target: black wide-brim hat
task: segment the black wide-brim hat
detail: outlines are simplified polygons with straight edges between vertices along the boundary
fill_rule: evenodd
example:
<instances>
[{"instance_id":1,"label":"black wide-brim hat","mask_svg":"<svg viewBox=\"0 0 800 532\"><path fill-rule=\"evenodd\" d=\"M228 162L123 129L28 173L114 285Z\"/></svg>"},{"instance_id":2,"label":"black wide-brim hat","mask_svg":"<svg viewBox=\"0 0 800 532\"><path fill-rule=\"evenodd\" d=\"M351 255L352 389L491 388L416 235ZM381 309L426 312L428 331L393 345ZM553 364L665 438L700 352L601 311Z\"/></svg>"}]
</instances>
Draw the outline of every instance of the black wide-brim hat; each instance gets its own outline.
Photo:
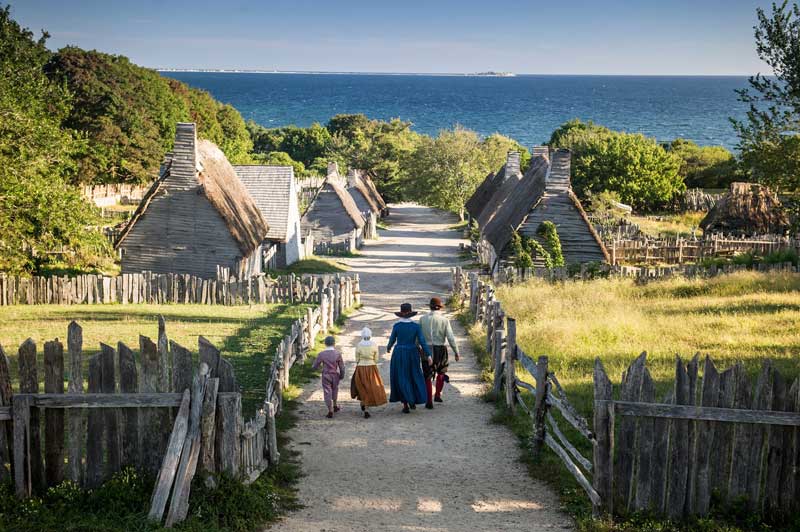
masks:
<instances>
[{"instance_id":1,"label":"black wide-brim hat","mask_svg":"<svg viewBox=\"0 0 800 532\"><path fill-rule=\"evenodd\" d=\"M403 303L400 307L400 311L395 313L396 316L403 318L409 318L417 315L417 312L413 311L411 303Z\"/></svg>"}]
</instances>

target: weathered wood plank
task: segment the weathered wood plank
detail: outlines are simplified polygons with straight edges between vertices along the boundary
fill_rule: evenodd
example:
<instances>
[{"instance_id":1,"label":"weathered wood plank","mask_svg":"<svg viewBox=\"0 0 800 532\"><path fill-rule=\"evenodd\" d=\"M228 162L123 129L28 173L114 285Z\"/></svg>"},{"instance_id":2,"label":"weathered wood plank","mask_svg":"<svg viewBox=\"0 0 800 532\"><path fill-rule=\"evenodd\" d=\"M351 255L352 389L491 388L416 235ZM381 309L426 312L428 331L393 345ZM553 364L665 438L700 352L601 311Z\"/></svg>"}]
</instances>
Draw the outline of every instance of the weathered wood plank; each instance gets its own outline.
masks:
<instances>
[{"instance_id":1,"label":"weathered wood plank","mask_svg":"<svg viewBox=\"0 0 800 532\"><path fill-rule=\"evenodd\" d=\"M122 454L118 410L114 408L103 409L105 417L106 448L107 458L104 480L109 478L121 469L121 458ZM101 343L100 359L101 375L101 393L112 394L116 393L116 380L115 363L116 353L114 347Z\"/></svg>"},{"instance_id":2,"label":"weathered wood plank","mask_svg":"<svg viewBox=\"0 0 800 532\"><path fill-rule=\"evenodd\" d=\"M159 314L158 321L158 337L157 342L159 359L160 377L160 383L159 390L164 392L171 391L181 393L184 391L172 388L172 379L170 373L170 363L169 342L166 330L166 323L164 317Z\"/></svg>"},{"instance_id":3,"label":"weathered wood plank","mask_svg":"<svg viewBox=\"0 0 800 532\"><path fill-rule=\"evenodd\" d=\"M195 474L201 446L200 442L203 406L209 369L203 362L200 366L198 374L193 377L188 431L184 443L172 493L171 502L166 521L166 527L170 527L179 522L183 521L188 513L188 506L192 480Z\"/></svg>"},{"instance_id":4,"label":"weathered wood plank","mask_svg":"<svg viewBox=\"0 0 800 532\"><path fill-rule=\"evenodd\" d=\"M15 491L18 497L29 497L34 493L31 479L32 473L31 468L32 464L31 457L31 413L32 409L29 397L15 397L13 403L13 434L14 448L13 452L14 466Z\"/></svg>"},{"instance_id":5,"label":"weathered wood plank","mask_svg":"<svg viewBox=\"0 0 800 532\"><path fill-rule=\"evenodd\" d=\"M781 470L781 487L780 504L782 509L788 513L794 512L800 507L798 493L800 486L800 443L800 427L787 427L784 439L784 458ZM800 412L800 378L796 378L788 389L784 411Z\"/></svg>"},{"instance_id":6,"label":"weathered wood plank","mask_svg":"<svg viewBox=\"0 0 800 532\"><path fill-rule=\"evenodd\" d=\"M200 465L202 473L213 474L215 471L215 451L216 421L216 411L218 392L219 378L210 378L207 383L203 404L201 438Z\"/></svg>"},{"instance_id":7,"label":"weathered wood plank","mask_svg":"<svg viewBox=\"0 0 800 532\"><path fill-rule=\"evenodd\" d=\"M593 462L594 466L593 487L600 497L600 504L593 504L593 513L598 514L602 511L612 515L613 509L613 474L614 442L614 410L605 402L613 399L613 390L612 385L599 358L596 357L593 374L595 407L594 408L594 431L596 442L593 452Z\"/></svg>"},{"instance_id":8,"label":"weathered wood plank","mask_svg":"<svg viewBox=\"0 0 800 532\"><path fill-rule=\"evenodd\" d=\"M687 440L688 450L688 455L686 467L686 494L684 502L684 515L693 515L695 506L695 486L696 464L696 452L697 420L690 420L688 424ZM688 381L688 391L687 404L692 405L697 405L697 385L699 358L699 353L697 353L686 366L687 377Z\"/></svg>"},{"instance_id":9,"label":"weathered wood plank","mask_svg":"<svg viewBox=\"0 0 800 532\"><path fill-rule=\"evenodd\" d=\"M599 506L603 503L600 496L585 477L578 467L571 461L569 454L546 432L544 442L560 457L562 462L567 469L586 492L595 507Z\"/></svg>"},{"instance_id":10,"label":"weathered wood plank","mask_svg":"<svg viewBox=\"0 0 800 532\"><path fill-rule=\"evenodd\" d=\"M48 486L54 486L60 484L63 479L64 459L64 412L57 410L45 410L45 447L46 481ZM63 345L56 339L55 341L45 342L44 348L45 392L53 394L64 394L64 366Z\"/></svg>"},{"instance_id":11,"label":"weathered wood plank","mask_svg":"<svg viewBox=\"0 0 800 532\"><path fill-rule=\"evenodd\" d=\"M216 422L216 448L215 452L217 459L218 472L222 472L236 476L240 473L239 469L241 452L240 436L242 423L241 414L241 394L219 394L217 403Z\"/></svg>"},{"instance_id":12,"label":"weathered wood plank","mask_svg":"<svg viewBox=\"0 0 800 532\"><path fill-rule=\"evenodd\" d=\"M638 511L651 509L652 479L651 473L653 456L653 449L655 441L654 427L655 419L648 417L639 418L639 429L638 442L636 448L636 478L632 488L634 493L632 509ZM644 367L642 378L639 400L644 403L653 403L655 399L655 391L654 384L648 370Z\"/></svg>"},{"instance_id":13,"label":"weathered wood plank","mask_svg":"<svg viewBox=\"0 0 800 532\"><path fill-rule=\"evenodd\" d=\"M163 427L169 426L171 417L169 409L163 409L147 408L140 413L140 429L143 448L147 450L143 455L143 467L145 471L153 475L157 474L167 445L169 436ZM164 372L168 373L168 369L162 365L162 358L157 345L145 336L140 336L139 340L142 376L140 382L140 395L170 391L169 381L163 381ZM178 398L176 404L171 406L178 406L183 395L175 394ZM167 396L166 392L158 395Z\"/></svg>"},{"instance_id":14,"label":"weathered wood plank","mask_svg":"<svg viewBox=\"0 0 800 532\"><path fill-rule=\"evenodd\" d=\"M788 427L769 427L766 454L766 469L763 502L762 510L765 514L781 512L781 497L782 489L781 480L783 475L782 470L784 463L784 455L787 451L789 446L786 438L787 434L791 434L792 429ZM776 369L772 376L772 410L782 411L786 409L787 396L786 381Z\"/></svg>"},{"instance_id":15,"label":"weathered wood plank","mask_svg":"<svg viewBox=\"0 0 800 532\"><path fill-rule=\"evenodd\" d=\"M615 496L614 507L618 513L629 511L633 502L633 498L634 452L637 430L637 419L632 417L623 417L619 423L619 437L617 459L614 468L614 480ZM629 367L623 375L621 389L621 399L626 402L637 402L640 396L647 355L644 351Z\"/></svg>"},{"instance_id":16,"label":"weathered wood plank","mask_svg":"<svg viewBox=\"0 0 800 532\"><path fill-rule=\"evenodd\" d=\"M83 443L85 436L85 412L77 409L69 413L68 471L69 479L82 486L84 479L82 458L83 452ZM69 364L70 372L68 386L68 393L73 394L83 393L84 381L83 383L82 328L73 320L68 326L67 345L70 359Z\"/></svg>"},{"instance_id":17,"label":"weathered wood plank","mask_svg":"<svg viewBox=\"0 0 800 532\"><path fill-rule=\"evenodd\" d=\"M747 496L748 491L750 467L750 451L752 432L750 425L738 424L734 426L733 447L733 458L731 474L728 490L731 499ZM745 370L741 364L736 365L736 390L734 402L734 407L741 410L751 408L752 402L751 384Z\"/></svg>"},{"instance_id":18,"label":"weathered wood plank","mask_svg":"<svg viewBox=\"0 0 800 532\"><path fill-rule=\"evenodd\" d=\"M14 478L13 449L14 445L13 424L9 423L0 423L0 462L0 482ZM0 414L0 418L4 420L10 420L13 418L11 406L12 400L12 393L10 371L7 357L1 345L0 348L0 410L7 411L6 415ZM7 461L11 466L11 470L7 472L3 464Z\"/></svg>"},{"instance_id":19,"label":"weathered wood plank","mask_svg":"<svg viewBox=\"0 0 800 532\"><path fill-rule=\"evenodd\" d=\"M220 393L233 392L238 392L238 386L235 377L232 364L223 357L220 358L218 366L219 390Z\"/></svg>"},{"instance_id":20,"label":"weathered wood plank","mask_svg":"<svg viewBox=\"0 0 800 532\"><path fill-rule=\"evenodd\" d=\"M105 416L103 411L97 409L89 412L86 434L86 486L91 487L97 487L103 482L103 457L104 441L103 437ZM101 393L102 373L100 355L96 355L89 358L88 393Z\"/></svg>"},{"instance_id":21,"label":"weathered wood plank","mask_svg":"<svg viewBox=\"0 0 800 532\"><path fill-rule=\"evenodd\" d=\"M121 466L135 465L139 468L142 464L142 451L139 427L139 418L140 412L134 408L127 408L118 413L121 419ZM120 394L135 394L139 392L138 373L133 351L122 342L118 342L118 349L120 384Z\"/></svg>"},{"instance_id":22,"label":"weathered wood plank","mask_svg":"<svg viewBox=\"0 0 800 532\"><path fill-rule=\"evenodd\" d=\"M671 426L671 421L666 418L655 418L653 426L655 437L653 445L653 457L651 461L652 476L650 502L652 508L657 512L664 512L667 499L667 489L668 473L667 466L669 458L670 448L670 443L669 438ZM662 401L661 406L667 406L672 404L674 392L670 392ZM657 404L648 405L649 407L657 406Z\"/></svg>"},{"instance_id":23,"label":"weathered wood plank","mask_svg":"<svg viewBox=\"0 0 800 532\"><path fill-rule=\"evenodd\" d=\"M184 390L191 389L192 383L192 356L190 351L173 341L170 341L170 352L172 356L172 385L173 391L180 393Z\"/></svg>"},{"instance_id":24,"label":"weathered wood plank","mask_svg":"<svg viewBox=\"0 0 800 532\"><path fill-rule=\"evenodd\" d=\"M29 415L28 440L30 481L34 492L39 492L45 488L40 428L40 415L38 409L31 409ZM37 352L36 345L30 337L20 347L18 352L19 378L19 388L21 393L39 393L39 383L37 367Z\"/></svg>"},{"instance_id":25,"label":"weathered wood plank","mask_svg":"<svg viewBox=\"0 0 800 532\"><path fill-rule=\"evenodd\" d=\"M717 490L722 495L723 500L727 500L728 488L732 463L733 441L733 425L729 423L717 423L715 430L715 438L718 434L718 447L712 456L712 462L710 478L710 486L712 490ZM720 373L718 408L734 408L736 385L736 370L735 366Z\"/></svg>"},{"instance_id":26,"label":"weathered wood plank","mask_svg":"<svg viewBox=\"0 0 800 532\"><path fill-rule=\"evenodd\" d=\"M756 425L749 427L751 435L747 492L748 506L751 511L760 511L762 507L761 503L762 485L764 474L765 453L768 448L770 426ZM762 369L757 380L751 408L763 411L771 409L773 405L774 370L771 361L768 359L762 362Z\"/></svg>"},{"instance_id":27,"label":"weathered wood plank","mask_svg":"<svg viewBox=\"0 0 800 532\"><path fill-rule=\"evenodd\" d=\"M686 405L668 405L660 403L651 404L631 403L620 401L612 401L617 416L639 416L685 420L714 421L732 423L745 423L767 425L800 426L800 415L794 413L763 410L752 410L732 408L715 408Z\"/></svg>"},{"instance_id":28,"label":"weathered wood plank","mask_svg":"<svg viewBox=\"0 0 800 532\"><path fill-rule=\"evenodd\" d=\"M711 473L712 453L716 452L719 436L717 432L718 424L713 422L704 421L699 424L698 431L702 436L698 438L696 454L697 462L695 488L695 498L694 511L700 515L706 515L710 509L711 491ZM719 400L719 374L710 357L706 356L703 374L701 397L701 406L706 407L716 407Z\"/></svg>"},{"instance_id":29,"label":"weathered wood plank","mask_svg":"<svg viewBox=\"0 0 800 532\"><path fill-rule=\"evenodd\" d=\"M166 507L169 494L173 484L181 453L188 429L188 423L190 404L190 392L187 388L183 394L181 402L170 437L166 453L163 459L152 497L148 515L149 519L160 522L163 516Z\"/></svg>"},{"instance_id":30,"label":"weathered wood plank","mask_svg":"<svg viewBox=\"0 0 800 532\"><path fill-rule=\"evenodd\" d=\"M198 336L199 359L200 363L206 363L209 369L209 375L216 378L219 374L219 369L220 351L208 340L202 336Z\"/></svg>"}]
</instances>

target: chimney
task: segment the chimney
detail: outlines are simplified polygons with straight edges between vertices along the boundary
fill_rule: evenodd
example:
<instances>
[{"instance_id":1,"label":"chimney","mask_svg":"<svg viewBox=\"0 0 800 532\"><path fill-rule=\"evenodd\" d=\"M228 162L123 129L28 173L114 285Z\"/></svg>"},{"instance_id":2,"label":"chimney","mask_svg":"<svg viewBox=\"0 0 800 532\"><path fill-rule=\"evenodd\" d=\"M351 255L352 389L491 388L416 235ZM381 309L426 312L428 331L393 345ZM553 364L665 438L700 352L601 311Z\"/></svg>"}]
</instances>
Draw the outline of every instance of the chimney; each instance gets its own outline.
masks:
<instances>
[{"instance_id":1,"label":"chimney","mask_svg":"<svg viewBox=\"0 0 800 532\"><path fill-rule=\"evenodd\" d=\"M541 156L549 159L550 156L549 147L545 145L541 145L537 146L533 146L531 152L532 158L535 158Z\"/></svg>"},{"instance_id":2,"label":"chimney","mask_svg":"<svg viewBox=\"0 0 800 532\"><path fill-rule=\"evenodd\" d=\"M358 177L357 171L353 169L349 169L347 175L347 185L348 187L352 187L356 186L357 181Z\"/></svg>"},{"instance_id":3,"label":"chimney","mask_svg":"<svg viewBox=\"0 0 800 532\"><path fill-rule=\"evenodd\" d=\"M521 175L520 166L520 153L512 151L507 153L507 159L505 171L507 177L513 174L516 175Z\"/></svg>"},{"instance_id":4,"label":"chimney","mask_svg":"<svg viewBox=\"0 0 800 532\"><path fill-rule=\"evenodd\" d=\"M339 177L338 164L337 162L331 161L327 163L327 177Z\"/></svg>"}]
</instances>

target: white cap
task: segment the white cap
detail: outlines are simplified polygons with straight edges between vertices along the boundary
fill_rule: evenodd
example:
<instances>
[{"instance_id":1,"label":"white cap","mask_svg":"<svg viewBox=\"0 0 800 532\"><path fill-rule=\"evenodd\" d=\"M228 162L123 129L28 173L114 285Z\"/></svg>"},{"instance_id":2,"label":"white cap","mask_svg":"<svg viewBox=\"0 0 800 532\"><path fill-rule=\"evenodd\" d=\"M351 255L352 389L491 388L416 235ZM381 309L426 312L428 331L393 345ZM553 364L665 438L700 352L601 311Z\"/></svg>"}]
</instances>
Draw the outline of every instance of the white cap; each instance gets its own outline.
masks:
<instances>
[{"instance_id":1,"label":"white cap","mask_svg":"<svg viewBox=\"0 0 800 532\"><path fill-rule=\"evenodd\" d=\"M362 339L371 339L372 335L372 331L367 327L364 327L361 332L361 335Z\"/></svg>"}]
</instances>

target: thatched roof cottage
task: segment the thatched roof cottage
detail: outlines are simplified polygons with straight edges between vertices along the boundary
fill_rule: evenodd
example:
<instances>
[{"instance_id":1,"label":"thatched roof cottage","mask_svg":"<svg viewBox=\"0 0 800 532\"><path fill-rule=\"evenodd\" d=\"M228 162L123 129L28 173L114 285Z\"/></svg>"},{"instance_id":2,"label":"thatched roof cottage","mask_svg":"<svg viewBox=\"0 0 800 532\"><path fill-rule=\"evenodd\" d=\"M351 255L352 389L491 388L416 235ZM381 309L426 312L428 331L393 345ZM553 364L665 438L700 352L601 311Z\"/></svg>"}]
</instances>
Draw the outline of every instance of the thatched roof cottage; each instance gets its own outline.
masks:
<instances>
[{"instance_id":1,"label":"thatched roof cottage","mask_svg":"<svg viewBox=\"0 0 800 532\"><path fill-rule=\"evenodd\" d=\"M284 268L303 258L302 253L299 205L297 187L292 166L246 165L234 165L233 167L242 183L244 184L262 215L269 225L269 229L265 237L263 249L264 267L268 269Z\"/></svg>"},{"instance_id":2,"label":"thatched roof cottage","mask_svg":"<svg viewBox=\"0 0 800 532\"><path fill-rule=\"evenodd\" d=\"M378 217L381 216L382 210L380 206L362 178L362 172L352 169L348 171L346 178L347 184L347 190L350 194L361 212L364 213L371 213Z\"/></svg>"},{"instance_id":3,"label":"thatched roof cottage","mask_svg":"<svg viewBox=\"0 0 800 532\"><path fill-rule=\"evenodd\" d=\"M191 274L207 278L215 278L218 266L230 269L231 273L239 277L261 273L261 245L270 228L251 196L224 155L217 146L206 140L197 141L195 123L178 123L173 153L167 155L159 177L149 190L116 242L116 247L121 251L122 271L126 273L144 271Z\"/></svg>"},{"instance_id":4,"label":"thatched roof cottage","mask_svg":"<svg viewBox=\"0 0 800 532\"><path fill-rule=\"evenodd\" d=\"M515 231L544 243L537 231L543 221L554 222L558 232L566 264L609 261L609 256L600 238L571 188L570 181L570 169L571 155L568 150L557 150L552 155L552 162L541 152L536 152L529 169L510 195L500 206L492 218L482 231L483 242L491 251L488 261L493 270L498 266L498 260L510 258L510 242Z\"/></svg>"},{"instance_id":5,"label":"thatched roof cottage","mask_svg":"<svg viewBox=\"0 0 800 532\"><path fill-rule=\"evenodd\" d=\"M311 234L314 238L315 252L328 246L347 247L349 251L354 251L360 241L360 233L365 224L365 220L352 196L344 187L342 181L337 174L328 176L317 193L312 203L301 218L301 228L304 235Z\"/></svg>"},{"instance_id":6,"label":"thatched roof cottage","mask_svg":"<svg viewBox=\"0 0 800 532\"><path fill-rule=\"evenodd\" d=\"M778 196L767 187L762 185L742 182L735 182L730 185L729 191L721 197L700 223L700 227L707 233L720 232L744 236L771 234L783 234L789 227L789 221Z\"/></svg>"},{"instance_id":7,"label":"thatched roof cottage","mask_svg":"<svg viewBox=\"0 0 800 532\"><path fill-rule=\"evenodd\" d=\"M482 210L477 218L478 224L481 229L485 227L519 183L523 176L521 172L520 159L520 154L517 152L508 152L506 164L498 171L494 178L494 184Z\"/></svg>"}]
</instances>

